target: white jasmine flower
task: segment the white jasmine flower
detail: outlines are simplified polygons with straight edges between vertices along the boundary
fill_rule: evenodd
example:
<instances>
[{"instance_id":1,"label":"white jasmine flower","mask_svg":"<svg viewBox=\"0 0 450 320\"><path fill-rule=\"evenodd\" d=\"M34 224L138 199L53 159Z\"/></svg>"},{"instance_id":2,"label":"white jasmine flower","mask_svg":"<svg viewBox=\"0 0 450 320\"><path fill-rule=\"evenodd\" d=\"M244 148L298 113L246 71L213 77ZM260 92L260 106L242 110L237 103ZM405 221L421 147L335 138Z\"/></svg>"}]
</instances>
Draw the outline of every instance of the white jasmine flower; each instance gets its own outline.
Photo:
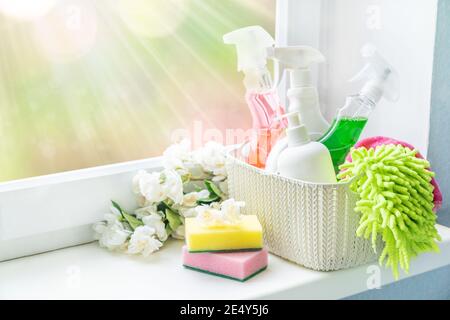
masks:
<instances>
[{"instance_id":1,"label":"white jasmine flower","mask_svg":"<svg viewBox=\"0 0 450 320\"><path fill-rule=\"evenodd\" d=\"M176 239L181 240L183 240L185 237L185 227L184 225L180 225L177 229L172 232L171 236Z\"/></svg>"},{"instance_id":2,"label":"white jasmine flower","mask_svg":"<svg viewBox=\"0 0 450 320\"><path fill-rule=\"evenodd\" d=\"M94 236L99 242L100 246L108 249L113 251L114 250L121 249L127 240L131 232L125 229L122 224L118 219L116 212L104 214L105 221L99 222L94 224L93 227L95 233Z\"/></svg>"},{"instance_id":3,"label":"white jasmine flower","mask_svg":"<svg viewBox=\"0 0 450 320\"><path fill-rule=\"evenodd\" d=\"M232 199L228 199L220 204L218 203L213 203L209 206L199 206L195 208L197 215L197 219L201 220L201 222L209 226L231 225L239 223L241 218L240 213L240 208L246 204L243 202L239 202Z\"/></svg>"},{"instance_id":4,"label":"white jasmine flower","mask_svg":"<svg viewBox=\"0 0 450 320\"><path fill-rule=\"evenodd\" d=\"M193 207L197 206L197 202L199 199L203 199L208 198L210 194L208 190L205 189L198 192L191 192L183 196L182 206L187 207Z\"/></svg>"},{"instance_id":5,"label":"white jasmine flower","mask_svg":"<svg viewBox=\"0 0 450 320\"><path fill-rule=\"evenodd\" d=\"M163 201L167 198L166 192L161 183L161 175L159 172L145 173L139 172L135 180L139 187L139 193L144 196L147 201L151 203L157 203Z\"/></svg>"},{"instance_id":6,"label":"white jasmine flower","mask_svg":"<svg viewBox=\"0 0 450 320\"><path fill-rule=\"evenodd\" d=\"M220 210L224 220L232 224L234 224L240 221L240 209L245 206L245 202L241 201L236 201L233 199L229 199L224 201L221 203L221 208Z\"/></svg>"},{"instance_id":7,"label":"white jasmine flower","mask_svg":"<svg viewBox=\"0 0 450 320\"><path fill-rule=\"evenodd\" d=\"M198 197L197 196L197 192L190 192L192 193L185 194L183 197L182 205L186 207L195 207L197 204Z\"/></svg>"},{"instance_id":8,"label":"white jasmine flower","mask_svg":"<svg viewBox=\"0 0 450 320\"><path fill-rule=\"evenodd\" d=\"M192 157L190 149L191 147L191 143L188 139L184 139L178 143L174 144L170 146L164 151L163 156L163 164L164 168L169 169L176 170L180 170L187 173L187 170L185 164L192 161Z\"/></svg>"},{"instance_id":9,"label":"white jasmine flower","mask_svg":"<svg viewBox=\"0 0 450 320\"><path fill-rule=\"evenodd\" d=\"M142 221L145 225L150 227L154 229L155 233L159 240L163 242L167 240L168 236L165 228L165 224L162 220L162 218L160 214L156 213L152 213L152 214L142 217Z\"/></svg>"},{"instance_id":10,"label":"white jasmine flower","mask_svg":"<svg viewBox=\"0 0 450 320\"><path fill-rule=\"evenodd\" d=\"M190 162L192 163L186 163L186 168L190 175L190 178L194 180L202 180L210 178L210 174L209 174L206 172L201 164L194 162Z\"/></svg>"},{"instance_id":11,"label":"white jasmine flower","mask_svg":"<svg viewBox=\"0 0 450 320\"><path fill-rule=\"evenodd\" d=\"M172 200L176 204L181 204L183 200L183 183L181 178L179 174L175 171L166 169L161 173L162 181L163 179L162 186L164 191L167 197Z\"/></svg>"},{"instance_id":12,"label":"white jasmine flower","mask_svg":"<svg viewBox=\"0 0 450 320\"><path fill-rule=\"evenodd\" d=\"M141 191L141 180L145 180L149 178L148 177L149 173L143 170L140 170L133 178L132 184L132 188L133 192L137 195L137 201L139 206L141 207L145 207L151 205L152 203L148 201Z\"/></svg>"},{"instance_id":13,"label":"white jasmine flower","mask_svg":"<svg viewBox=\"0 0 450 320\"><path fill-rule=\"evenodd\" d=\"M145 176L149 173L144 170L141 170L133 177L132 182L132 189L135 194L140 194L140 180Z\"/></svg>"},{"instance_id":14,"label":"white jasmine flower","mask_svg":"<svg viewBox=\"0 0 450 320\"><path fill-rule=\"evenodd\" d=\"M211 172L214 176L212 181L221 181L225 179L227 175L226 174L225 161L226 163L226 151L224 146L216 142L210 141L204 147L200 149L195 153L196 159L203 167L205 171Z\"/></svg>"},{"instance_id":15,"label":"white jasmine flower","mask_svg":"<svg viewBox=\"0 0 450 320\"><path fill-rule=\"evenodd\" d=\"M138 204L138 206L143 207L145 207L151 205L151 203L147 201L147 200L142 194L138 194L136 199Z\"/></svg>"},{"instance_id":16,"label":"white jasmine flower","mask_svg":"<svg viewBox=\"0 0 450 320\"><path fill-rule=\"evenodd\" d=\"M210 226L217 226L235 224L240 221L240 210L245 203L230 199L221 203L219 201L199 206L199 200L208 199L211 195L207 189L204 190L206 180L213 181L215 185L211 186L220 197L225 198L216 188L220 189L224 195L228 194L226 166L226 150L224 146L215 142L209 142L202 148L194 152L190 150L190 140L184 140L171 146L164 153L163 158L164 170L160 172L148 172L141 170L133 178L133 191L137 196L137 200L140 208L134 211L134 215L144 224L132 231L132 226L122 220L120 211L112 206L111 213L105 214L103 222L97 223L93 226L100 246L113 250L125 250L131 254L140 254L147 256L161 247L168 237L164 213L158 211L158 207L163 201L177 216L172 217L177 225L179 218L180 225L175 230L171 230L172 237L178 239L184 239L185 235L184 220L189 217L195 217Z\"/></svg>"},{"instance_id":17,"label":"white jasmine flower","mask_svg":"<svg viewBox=\"0 0 450 320\"><path fill-rule=\"evenodd\" d=\"M219 210L220 210L220 202L214 202L209 205L209 206L214 209Z\"/></svg>"},{"instance_id":18,"label":"white jasmine flower","mask_svg":"<svg viewBox=\"0 0 450 320\"><path fill-rule=\"evenodd\" d=\"M185 218L191 217L195 217L197 216L197 212L195 207L191 207L187 208L185 207L181 207L177 209L180 215L181 216Z\"/></svg>"},{"instance_id":19,"label":"white jasmine flower","mask_svg":"<svg viewBox=\"0 0 450 320\"><path fill-rule=\"evenodd\" d=\"M144 171L140 171L134 178L133 181L134 191L143 196L147 201L145 205L158 203L164 201L168 198L172 200L175 203L181 203L183 198L183 183L179 174L176 171L167 169L161 172L156 172L148 173Z\"/></svg>"},{"instance_id":20,"label":"white jasmine flower","mask_svg":"<svg viewBox=\"0 0 450 320\"><path fill-rule=\"evenodd\" d=\"M222 224L222 218L221 213L219 210L207 205L203 205L195 208L196 212L197 213L196 218L206 225L211 226L219 225Z\"/></svg>"},{"instance_id":21,"label":"white jasmine flower","mask_svg":"<svg viewBox=\"0 0 450 320\"><path fill-rule=\"evenodd\" d=\"M132 184L132 190L137 196L137 200L138 204L140 207L144 207L150 204L147 200L145 196L141 193L141 180L146 179L149 174L149 173L143 170L141 170L133 177Z\"/></svg>"},{"instance_id":22,"label":"white jasmine flower","mask_svg":"<svg viewBox=\"0 0 450 320\"><path fill-rule=\"evenodd\" d=\"M112 225L108 225L104 222L99 222L94 225L95 237L99 242L100 246L112 251L117 250L122 248L129 236L130 232L124 229L122 223L117 223Z\"/></svg>"},{"instance_id":23,"label":"white jasmine flower","mask_svg":"<svg viewBox=\"0 0 450 320\"><path fill-rule=\"evenodd\" d=\"M227 174L225 166L224 167L215 169L213 172L214 176L211 180L214 182L219 182L223 181L227 178Z\"/></svg>"},{"instance_id":24,"label":"white jasmine flower","mask_svg":"<svg viewBox=\"0 0 450 320\"><path fill-rule=\"evenodd\" d=\"M138 219L142 219L143 217L148 216L152 214L157 214L157 205L155 204L151 204L153 205L149 205L142 208L136 209L134 213Z\"/></svg>"},{"instance_id":25,"label":"white jasmine flower","mask_svg":"<svg viewBox=\"0 0 450 320\"><path fill-rule=\"evenodd\" d=\"M197 194L198 199L202 199L207 198L211 195L210 194L208 190L204 189L205 190L198 191Z\"/></svg>"},{"instance_id":26,"label":"white jasmine flower","mask_svg":"<svg viewBox=\"0 0 450 320\"><path fill-rule=\"evenodd\" d=\"M141 253L142 255L146 257L152 253L158 250L162 246L162 242L155 238L155 229L145 225L137 227L131 237L128 247L128 253L133 254L137 254Z\"/></svg>"}]
</instances>

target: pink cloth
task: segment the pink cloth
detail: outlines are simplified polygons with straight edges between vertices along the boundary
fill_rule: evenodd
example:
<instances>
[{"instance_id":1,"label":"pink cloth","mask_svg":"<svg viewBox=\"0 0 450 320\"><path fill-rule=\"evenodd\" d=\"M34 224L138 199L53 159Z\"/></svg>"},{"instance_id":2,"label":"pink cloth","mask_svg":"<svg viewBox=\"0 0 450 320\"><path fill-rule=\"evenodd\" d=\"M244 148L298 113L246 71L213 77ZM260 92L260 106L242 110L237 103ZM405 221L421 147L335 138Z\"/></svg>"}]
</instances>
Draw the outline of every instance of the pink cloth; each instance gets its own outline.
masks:
<instances>
[{"instance_id":1,"label":"pink cloth","mask_svg":"<svg viewBox=\"0 0 450 320\"><path fill-rule=\"evenodd\" d=\"M219 252L191 253L188 251L187 246L183 246L183 265L189 267L209 272L215 274L222 275L240 280L244 280L267 266L268 262L268 252L266 248L257 251L239 252L235 252L217 253Z\"/></svg>"},{"instance_id":2,"label":"pink cloth","mask_svg":"<svg viewBox=\"0 0 450 320\"><path fill-rule=\"evenodd\" d=\"M364 147L367 149L376 147L382 145L386 145L390 144L399 145L412 149L416 149L413 146L405 142L401 141L391 138L379 136L375 136L361 140L356 143L354 147L356 148L360 147ZM443 197L438 184L435 178L432 178L431 182L434 187L434 192L433 190L434 198L434 212L438 211L442 205ZM424 159L424 157L418 152L415 156L419 158ZM351 162L350 152L347 156L346 160Z\"/></svg>"}]
</instances>

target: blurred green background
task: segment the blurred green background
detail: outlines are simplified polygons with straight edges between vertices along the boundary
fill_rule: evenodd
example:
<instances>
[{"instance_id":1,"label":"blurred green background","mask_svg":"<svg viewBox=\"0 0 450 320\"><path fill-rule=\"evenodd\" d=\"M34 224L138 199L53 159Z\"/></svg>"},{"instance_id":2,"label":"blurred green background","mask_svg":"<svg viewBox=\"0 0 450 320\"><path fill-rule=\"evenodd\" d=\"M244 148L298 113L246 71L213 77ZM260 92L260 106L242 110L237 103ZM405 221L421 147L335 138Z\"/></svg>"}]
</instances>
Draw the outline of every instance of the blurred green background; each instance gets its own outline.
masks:
<instances>
[{"instance_id":1,"label":"blurred green background","mask_svg":"<svg viewBox=\"0 0 450 320\"><path fill-rule=\"evenodd\" d=\"M72 1L52 0L0 0L0 130L1 134L0 181L15 179L144 158L159 155L170 142L172 131L182 128L192 130L195 121L201 121L203 128L217 128L223 131L228 128L249 128L250 116L244 101L244 91L241 74L237 73L234 47L222 44L222 35L239 27L258 24L274 35L275 0L76 0Z\"/></svg>"}]
</instances>

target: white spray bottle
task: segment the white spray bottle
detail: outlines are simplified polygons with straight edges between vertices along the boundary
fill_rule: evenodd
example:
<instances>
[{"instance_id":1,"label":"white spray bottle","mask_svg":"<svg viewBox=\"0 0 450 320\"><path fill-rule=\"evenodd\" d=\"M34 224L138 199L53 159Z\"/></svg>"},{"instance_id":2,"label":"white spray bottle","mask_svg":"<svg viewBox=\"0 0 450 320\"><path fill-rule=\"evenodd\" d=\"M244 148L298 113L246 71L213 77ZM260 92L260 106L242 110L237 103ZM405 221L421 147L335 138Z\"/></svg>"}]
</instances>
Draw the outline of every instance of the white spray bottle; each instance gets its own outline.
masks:
<instances>
[{"instance_id":1,"label":"white spray bottle","mask_svg":"<svg viewBox=\"0 0 450 320\"><path fill-rule=\"evenodd\" d=\"M277 160L277 171L282 176L300 180L307 182L318 183L336 183L336 176L334 171L331 157L327 148L322 144L311 140L306 127L300 121L299 111L294 111L285 115L288 119L288 127L286 130L288 145L280 154ZM288 98L292 101L297 98L292 95Z\"/></svg>"},{"instance_id":2,"label":"white spray bottle","mask_svg":"<svg viewBox=\"0 0 450 320\"><path fill-rule=\"evenodd\" d=\"M324 118L321 113L319 105L319 98L317 89L313 84L310 68L311 64L324 62L325 58L321 52L309 46L292 46L288 47L277 47L268 49L268 56L274 60L278 65L280 70L280 80L286 70L290 77L290 88L287 92L289 102L288 113L298 111L300 114L304 123L308 130L310 139L315 141L321 137L328 129L330 125ZM283 150L288 147L288 138L283 138L278 141L272 149L266 162L266 170L273 173L277 172L277 166L278 158Z\"/></svg>"}]
</instances>

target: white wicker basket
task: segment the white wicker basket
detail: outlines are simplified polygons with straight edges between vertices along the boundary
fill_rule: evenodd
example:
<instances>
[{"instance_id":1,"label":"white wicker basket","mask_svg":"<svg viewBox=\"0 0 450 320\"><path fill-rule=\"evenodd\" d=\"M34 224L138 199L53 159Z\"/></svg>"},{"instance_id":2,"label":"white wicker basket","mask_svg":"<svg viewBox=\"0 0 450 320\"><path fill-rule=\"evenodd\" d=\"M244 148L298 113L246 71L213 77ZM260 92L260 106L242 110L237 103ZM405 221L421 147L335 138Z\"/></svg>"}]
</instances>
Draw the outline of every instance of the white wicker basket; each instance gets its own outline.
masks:
<instances>
[{"instance_id":1,"label":"white wicker basket","mask_svg":"<svg viewBox=\"0 0 450 320\"><path fill-rule=\"evenodd\" d=\"M245 201L244 213L257 215L263 227L265 241L269 251L278 256L315 270L328 271L352 267L371 262L376 260L370 241L357 237L356 231L359 220L358 214L354 212L357 196L349 190L348 184L314 184L286 178L271 174L250 165L230 155L227 161L228 183L230 196L238 200Z\"/></svg>"}]
</instances>

